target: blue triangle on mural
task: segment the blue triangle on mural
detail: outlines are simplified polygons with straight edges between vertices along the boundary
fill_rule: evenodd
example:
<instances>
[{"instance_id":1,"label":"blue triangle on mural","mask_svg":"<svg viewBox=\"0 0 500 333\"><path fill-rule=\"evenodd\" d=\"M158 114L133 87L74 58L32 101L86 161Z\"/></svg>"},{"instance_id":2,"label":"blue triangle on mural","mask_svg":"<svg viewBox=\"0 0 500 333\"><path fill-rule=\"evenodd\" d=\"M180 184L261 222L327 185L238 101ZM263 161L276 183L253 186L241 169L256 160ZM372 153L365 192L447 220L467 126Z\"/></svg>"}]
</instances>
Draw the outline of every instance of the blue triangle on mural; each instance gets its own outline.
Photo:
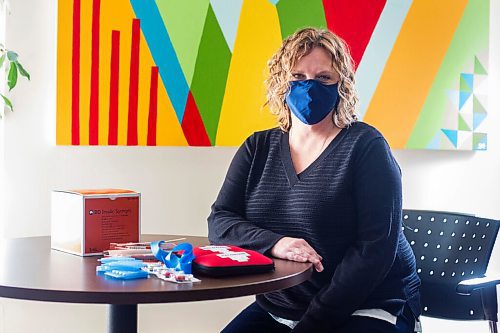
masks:
<instances>
[{"instance_id":1,"label":"blue triangle on mural","mask_svg":"<svg viewBox=\"0 0 500 333\"><path fill-rule=\"evenodd\" d=\"M442 129L442 131L454 146L456 148L457 146L458 136L458 132L459 131L455 130Z\"/></svg>"},{"instance_id":2,"label":"blue triangle on mural","mask_svg":"<svg viewBox=\"0 0 500 333\"><path fill-rule=\"evenodd\" d=\"M459 99L459 91L457 90L448 90L447 92L449 100L451 101L454 106L458 109Z\"/></svg>"},{"instance_id":3,"label":"blue triangle on mural","mask_svg":"<svg viewBox=\"0 0 500 333\"><path fill-rule=\"evenodd\" d=\"M269 0L269 2L270 2L274 5L278 5L276 4L280 1L278 0Z\"/></svg>"},{"instance_id":4,"label":"blue triangle on mural","mask_svg":"<svg viewBox=\"0 0 500 333\"><path fill-rule=\"evenodd\" d=\"M461 73L461 79L464 80L468 87L469 87L471 91L473 87L473 74L465 73Z\"/></svg>"},{"instance_id":5,"label":"blue triangle on mural","mask_svg":"<svg viewBox=\"0 0 500 333\"><path fill-rule=\"evenodd\" d=\"M460 91L459 98L459 109L461 109L467 100L471 95L473 93L469 92L466 92Z\"/></svg>"},{"instance_id":6,"label":"blue triangle on mural","mask_svg":"<svg viewBox=\"0 0 500 333\"><path fill-rule=\"evenodd\" d=\"M440 133L438 132L431 141L427 144L426 149L436 150L440 149Z\"/></svg>"},{"instance_id":7,"label":"blue triangle on mural","mask_svg":"<svg viewBox=\"0 0 500 333\"><path fill-rule=\"evenodd\" d=\"M476 130L478 126L482 123L487 116L487 114L485 113L474 113L473 116L473 130Z\"/></svg>"},{"instance_id":8,"label":"blue triangle on mural","mask_svg":"<svg viewBox=\"0 0 500 333\"><path fill-rule=\"evenodd\" d=\"M225 39L231 52L233 52L237 29L243 0L234 0L230 1L222 0L211 0L210 2L213 10L221 29Z\"/></svg>"}]
</instances>

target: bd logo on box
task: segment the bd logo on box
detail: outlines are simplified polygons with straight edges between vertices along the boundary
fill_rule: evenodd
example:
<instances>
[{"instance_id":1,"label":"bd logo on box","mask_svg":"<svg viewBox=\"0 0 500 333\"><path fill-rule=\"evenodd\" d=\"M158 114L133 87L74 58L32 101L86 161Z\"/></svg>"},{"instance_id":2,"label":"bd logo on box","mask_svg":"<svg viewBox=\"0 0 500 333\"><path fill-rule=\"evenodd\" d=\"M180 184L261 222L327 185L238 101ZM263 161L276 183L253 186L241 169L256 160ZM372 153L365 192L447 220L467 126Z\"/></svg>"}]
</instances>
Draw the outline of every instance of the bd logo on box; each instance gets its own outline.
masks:
<instances>
[{"instance_id":1,"label":"bd logo on box","mask_svg":"<svg viewBox=\"0 0 500 333\"><path fill-rule=\"evenodd\" d=\"M84 256L91 255L100 255L104 250L108 249L111 242L117 243L138 242L140 231L140 193L131 190L113 189L100 189L96 190L56 190L52 192L51 213L51 247L63 251Z\"/></svg>"}]
</instances>

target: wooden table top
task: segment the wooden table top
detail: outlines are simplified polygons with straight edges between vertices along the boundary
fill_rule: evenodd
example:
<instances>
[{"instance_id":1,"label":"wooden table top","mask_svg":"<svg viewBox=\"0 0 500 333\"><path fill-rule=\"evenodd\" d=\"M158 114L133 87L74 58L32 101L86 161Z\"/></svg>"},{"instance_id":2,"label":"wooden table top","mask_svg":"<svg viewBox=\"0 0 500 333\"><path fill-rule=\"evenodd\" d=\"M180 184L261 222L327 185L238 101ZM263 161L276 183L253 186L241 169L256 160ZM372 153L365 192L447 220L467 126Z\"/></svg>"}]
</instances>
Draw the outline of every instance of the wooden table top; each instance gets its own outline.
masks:
<instances>
[{"instance_id":1,"label":"wooden table top","mask_svg":"<svg viewBox=\"0 0 500 333\"><path fill-rule=\"evenodd\" d=\"M205 276L198 276L202 281L198 283L186 284L179 284L163 281L151 275L148 279L128 280L117 280L96 274L96 266L100 264L97 260L100 256L82 257L51 249L49 236L40 237L18 238L3 241L0 247L0 297L46 301L80 303L125 304L160 303L210 300L259 294L291 287L309 279L312 273L312 264L275 259L275 271L269 273L228 277L212 278ZM182 237L195 246L208 245L207 237L171 235L143 235L141 241L167 240Z\"/></svg>"}]
</instances>

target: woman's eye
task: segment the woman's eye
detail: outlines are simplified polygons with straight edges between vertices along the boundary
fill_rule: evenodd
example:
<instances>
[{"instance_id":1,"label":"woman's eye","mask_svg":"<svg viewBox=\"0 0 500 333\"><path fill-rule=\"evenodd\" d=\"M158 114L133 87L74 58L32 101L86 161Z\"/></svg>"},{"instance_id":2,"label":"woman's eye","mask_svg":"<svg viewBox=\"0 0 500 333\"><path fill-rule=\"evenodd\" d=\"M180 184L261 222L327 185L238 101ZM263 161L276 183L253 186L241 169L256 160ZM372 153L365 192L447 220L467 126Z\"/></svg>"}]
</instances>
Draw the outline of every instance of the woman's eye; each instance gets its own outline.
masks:
<instances>
[{"instance_id":1,"label":"woman's eye","mask_svg":"<svg viewBox=\"0 0 500 333\"><path fill-rule=\"evenodd\" d=\"M292 73L292 77L295 79L298 79L299 80L304 78L304 75L300 73L294 73L293 75Z\"/></svg>"},{"instance_id":2,"label":"woman's eye","mask_svg":"<svg viewBox=\"0 0 500 333\"><path fill-rule=\"evenodd\" d=\"M321 81L330 81L331 79L331 77L327 75L322 75L317 78Z\"/></svg>"}]
</instances>

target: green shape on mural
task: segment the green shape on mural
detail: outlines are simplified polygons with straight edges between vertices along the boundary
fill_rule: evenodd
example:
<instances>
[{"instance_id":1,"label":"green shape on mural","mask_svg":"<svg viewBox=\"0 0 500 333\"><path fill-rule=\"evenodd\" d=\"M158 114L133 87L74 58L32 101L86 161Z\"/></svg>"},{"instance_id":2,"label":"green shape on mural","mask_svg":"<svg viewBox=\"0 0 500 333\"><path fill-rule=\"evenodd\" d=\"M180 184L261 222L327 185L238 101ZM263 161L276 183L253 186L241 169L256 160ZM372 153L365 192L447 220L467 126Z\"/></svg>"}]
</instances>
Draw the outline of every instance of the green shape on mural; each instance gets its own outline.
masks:
<instances>
[{"instance_id":1,"label":"green shape on mural","mask_svg":"<svg viewBox=\"0 0 500 333\"><path fill-rule=\"evenodd\" d=\"M425 148L434 137L437 132L441 130L446 113L448 109L447 91L456 89L456 84L465 68L474 61L476 55L488 50L489 34L489 0L476 0L468 2L461 20L455 32L441 66L436 76L415 126L405 148L420 149Z\"/></svg>"},{"instance_id":2,"label":"green shape on mural","mask_svg":"<svg viewBox=\"0 0 500 333\"><path fill-rule=\"evenodd\" d=\"M302 0L280 0L276 6L278 13L280 23L282 38L284 39L296 31L301 28L312 26L322 28L327 28L327 24L324 11L322 0L310 0L306 1Z\"/></svg>"},{"instance_id":3,"label":"green shape on mural","mask_svg":"<svg viewBox=\"0 0 500 333\"><path fill-rule=\"evenodd\" d=\"M474 64L474 73L477 74L483 75L487 75L487 71L478 59L479 58L475 57Z\"/></svg>"},{"instance_id":4,"label":"green shape on mural","mask_svg":"<svg viewBox=\"0 0 500 333\"><path fill-rule=\"evenodd\" d=\"M466 79L464 78L464 74L461 74L460 77L460 91L463 92L467 92L471 93L472 92L472 88L468 83Z\"/></svg>"},{"instance_id":5,"label":"green shape on mural","mask_svg":"<svg viewBox=\"0 0 500 333\"><path fill-rule=\"evenodd\" d=\"M465 131L471 131L470 127L467 124L463 118L462 115L459 114L458 117L458 130Z\"/></svg>"},{"instance_id":6,"label":"green shape on mural","mask_svg":"<svg viewBox=\"0 0 500 333\"><path fill-rule=\"evenodd\" d=\"M201 38L209 4L209 0L172 1L156 0L156 3L172 43L189 87L190 86L195 68L197 52Z\"/></svg>"},{"instance_id":7,"label":"green shape on mural","mask_svg":"<svg viewBox=\"0 0 500 333\"><path fill-rule=\"evenodd\" d=\"M473 112L476 113L482 113L487 114L487 112L483 105L480 103L476 96L473 96Z\"/></svg>"},{"instance_id":8,"label":"green shape on mural","mask_svg":"<svg viewBox=\"0 0 500 333\"><path fill-rule=\"evenodd\" d=\"M473 133L473 150L486 150L487 148L487 134L485 133L479 133L475 132L477 133Z\"/></svg>"},{"instance_id":9,"label":"green shape on mural","mask_svg":"<svg viewBox=\"0 0 500 333\"><path fill-rule=\"evenodd\" d=\"M211 6L209 6L206 19L202 37L198 50L198 54L192 82L191 86L191 90L196 103L207 133L212 145L215 145L217 131L225 90L231 57L231 53L226 42L222 31Z\"/></svg>"}]
</instances>

